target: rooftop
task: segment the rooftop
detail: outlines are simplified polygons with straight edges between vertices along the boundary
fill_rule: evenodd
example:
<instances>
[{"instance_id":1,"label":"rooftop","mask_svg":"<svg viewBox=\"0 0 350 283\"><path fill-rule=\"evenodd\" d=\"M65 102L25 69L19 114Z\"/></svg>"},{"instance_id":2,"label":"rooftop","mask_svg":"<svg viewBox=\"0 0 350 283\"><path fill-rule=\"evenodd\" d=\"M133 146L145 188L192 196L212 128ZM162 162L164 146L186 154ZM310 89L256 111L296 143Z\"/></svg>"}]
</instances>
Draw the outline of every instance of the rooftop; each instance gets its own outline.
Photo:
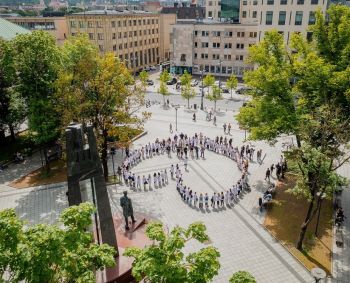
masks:
<instances>
[{"instance_id":1,"label":"rooftop","mask_svg":"<svg viewBox=\"0 0 350 283\"><path fill-rule=\"evenodd\" d=\"M142 14L153 14L148 12L139 10L126 10L122 11L110 10L90 10L92 11L88 11L71 14L74 15L125 15Z\"/></svg>"},{"instance_id":2,"label":"rooftop","mask_svg":"<svg viewBox=\"0 0 350 283\"><path fill-rule=\"evenodd\" d=\"M25 34L30 33L30 31L24 28L10 22L2 18L0 18L0 38L7 40L11 40L19 34Z\"/></svg>"}]
</instances>

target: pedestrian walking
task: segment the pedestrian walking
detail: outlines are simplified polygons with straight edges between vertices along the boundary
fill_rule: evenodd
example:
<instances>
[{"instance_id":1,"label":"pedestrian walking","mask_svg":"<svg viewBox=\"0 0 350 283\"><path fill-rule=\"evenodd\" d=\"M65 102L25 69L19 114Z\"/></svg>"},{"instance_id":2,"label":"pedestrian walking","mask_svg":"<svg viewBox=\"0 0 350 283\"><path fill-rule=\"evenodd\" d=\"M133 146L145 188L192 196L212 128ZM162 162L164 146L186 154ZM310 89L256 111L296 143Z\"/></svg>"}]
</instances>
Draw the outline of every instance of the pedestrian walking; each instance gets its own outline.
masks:
<instances>
[{"instance_id":1,"label":"pedestrian walking","mask_svg":"<svg viewBox=\"0 0 350 283\"><path fill-rule=\"evenodd\" d=\"M216 115L214 115L213 121L213 125L217 126L216 125Z\"/></svg>"},{"instance_id":2,"label":"pedestrian walking","mask_svg":"<svg viewBox=\"0 0 350 283\"><path fill-rule=\"evenodd\" d=\"M224 134L225 133L226 135L226 130L227 126L225 122L223 125Z\"/></svg>"},{"instance_id":3,"label":"pedestrian walking","mask_svg":"<svg viewBox=\"0 0 350 283\"><path fill-rule=\"evenodd\" d=\"M270 181L270 176L271 174L270 169L269 167L266 171L265 180L269 179L267 180Z\"/></svg>"},{"instance_id":4,"label":"pedestrian walking","mask_svg":"<svg viewBox=\"0 0 350 283\"><path fill-rule=\"evenodd\" d=\"M228 127L228 134L231 135L231 124L229 122Z\"/></svg>"},{"instance_id":5,"label":"pedestrian walking","mask_svg":"<svg viewBox=\"0 0 350 283\"><path fill-rule=\"evenodd\" d=\"M169 129L170 133L173 133L173 130L171 122L169 125Z\"/></svg>"}]
</instances>

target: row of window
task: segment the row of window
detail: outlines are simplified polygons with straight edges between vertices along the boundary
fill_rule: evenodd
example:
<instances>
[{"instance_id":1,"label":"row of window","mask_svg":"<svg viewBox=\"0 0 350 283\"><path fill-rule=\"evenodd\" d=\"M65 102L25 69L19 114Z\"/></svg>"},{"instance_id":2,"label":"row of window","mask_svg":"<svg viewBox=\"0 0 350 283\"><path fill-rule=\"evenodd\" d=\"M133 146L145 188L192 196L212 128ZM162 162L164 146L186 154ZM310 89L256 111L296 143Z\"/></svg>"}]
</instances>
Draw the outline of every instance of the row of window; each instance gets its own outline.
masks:
<instances>
[{"instance_id":1,"label":"row of window","mask_svg":"<svg viewBox=\"0 0 350 283\"><path fill-rule=\"evenodd\" d=\"M212 59L215 60L220 60L220 58L223 58L225 60L231 60L231 55L229 54L227 54L222 57L220 57L220 54L212 54ZM199 53L194 53L194 59L199 59L197 58L205 59L209 59L209 55L208 53L204 53L198 54ZM242 55L236 55L235 57L236 61L242 61L244 60L244 56Z\"/></svg>"},{"instance_id":2,"label":"row of window","mask_svg":"<svg viewBox=\"0 0 350 283\"><path fill-rule=\"evenodd\" d=\"M55 24L54 22L15 22L16 24L28 29L35 30L52 30L56 29Z\"/></svg>"},{"instance_id":3,"label":"row of window","mask_svg":"<svg viewBox=\"0 0 350 283\"><path fill-rule=\"evenodd\" d=\"M305 4L305 0L289 0L291 1L290 4L293 4L293 1L296 1L297 5L303 5ZM276 0L277 3L278 1L280 5L286 5L288 4L288 0ZM266 0L266 4L269 5L275 5L275 0ZM318 5L319 1L320 0L310 0L311 5ZM254 5L258 5L258 0L253 0L252 3ZM244 5L248 5L248 1L246 0L245 0L241 2ZM264 0L262 0L262 5L264 4Z\"/></svg>"},{"instance_id":4,"label":"row of window","mask_svg":"<svg viewBox=\"0 0 350 283\"><path fill-rule=\"evenodd\" d=\"M212 31L211 34L214 37L221 37L221 35L224 35L224 37L233 37L233 32L231 31L227 31L223 32L219 31ZM210 32L208 31L196 31L198 30L194 31L194 35L197 36L201 35L203 37L209 37ZM236 32L237 38L244 38L245 36L245 32ZM257 36L257 32L249 32L249 37L252 38L256 38ZM247 33L248 35L248 32Z\"/></svg>"},{"instance_id":5,"label":"row of window","mask_svg":"<svg viewBox=\"0 0 350 283\"><path fill-rule=\"evenodd\" d=\"M120 53L119 58L121 61L125 61L127 66L130 67L137 67L148 64L153 63L159 60L159 52L158 48L150 48L150 49L138 52L123 55L121 54ZM114 49L114 45L113 47L113 51L117 51Z\"/></svg>"},{"instance_id":6,"label":"row of window","mask_svg":"<svg viewBox=\"0 0 350 283\"><path fill-rule=\"evenodd\" d=\"M200 68L200 70L204 70L204 73L208 73L225 74L234 74L239 76L243 74L245 70L249 70L253 69L249 67L229 66L221 66L221 68L220 70L220 66L214 65L201 65Z\"/></svg>"},{"instance_id":7,"label":"row of window","mask_svg":"<svg viewBox=\"0 0 350 283\"><path fill-rule=\"evenodd\" d=\"M302 25L303 21L303 11L296 11L295 16L294 25ZM279 11L278 24L279 25L285 25L286 23L286 18L287 14L286 11ZM268 25L272 25L273 23L273 11L267 11L266 14L265 24ZM315 13L314 11L310 11L309 13L309 17L308 24L310 25L315 24ZM290 13L289 26L291 22L291 15Z\"/></svg>"},{"instance_id":8,"label":"row of window","mask_svg":"<svg viewBox=\"0 0 350 283\"><path fill-rule=\"evenodd\" d=\"M223 43L224 49L231 49L232 47L232 43ZM221 43L214 42L213 44L212 42L212 48L216 48L216 49L221 47ZM236 43L236 49L244 49L244 46L246 46L242 43ZM209 43L207 42L201 42L201 48L209 48ZM195 48L197 48L199 47L199 43L197 42L195 42L194 45Z\"/></svg>"},{"instance_id":9,"label":"row of window","mask_svg":"<svg viewBox=\"0 0 350 283\"><path fill-rule=\"evenodd\" d=\"M158 24L158 19L142 19L144 20L139 19L137 20L127 20L111 21L110 23L110 27L114 28L118 26L119 27L126 27L146 25L154 24ZM78 21L77 25L77 21L71 20L70 22L70 26L75 29L78 25L80 29L81 28L87 28L85 27L92 28L96 27L99 28L103 28L103 22L101 21ZM108 26L108 21L107 24Z\"/></svg>"},{"instance_id":10,"label":"row of window","mask_svg":"<svg viewBox=\"0 0 350 283\"><path fill-rule=\"evenodd\" d=\"M126 32L112 33L112 39L114 39L118 38L118 39L130 37L136 37L137 35L142 36L142 32L140 29L139 33L137 31L132 31ZM158 33L158 29L154 29L150 30L145 30L143 31L143 35L149 35L153 34ZM97 33L97 39L99 40L103 40L104 38L104 34L102 33ZM96 38L96 35L93 33L89 33L89 38L92 40Z\"/></svg>"}]
</instances>

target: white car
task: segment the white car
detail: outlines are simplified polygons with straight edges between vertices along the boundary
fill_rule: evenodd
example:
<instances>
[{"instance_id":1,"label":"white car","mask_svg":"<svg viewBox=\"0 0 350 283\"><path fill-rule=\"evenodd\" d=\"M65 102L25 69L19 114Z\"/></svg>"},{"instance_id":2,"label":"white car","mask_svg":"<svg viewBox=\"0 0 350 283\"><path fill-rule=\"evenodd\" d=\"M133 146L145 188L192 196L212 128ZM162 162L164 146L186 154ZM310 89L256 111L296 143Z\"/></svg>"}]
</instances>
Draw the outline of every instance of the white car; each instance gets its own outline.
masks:
<instances>
[{"instance_id":1,"label":"white car","mask_svg":"<svg viewBox=\"0 0 350 283\"><path fill-rule=\"evenodd\" d=\"M150 70L155 71L153 70L157 70L158 69L154 66L150 66Z\"/></svg>"},{"instance_id":2,"label":"white car","mask_svg":"<svg viewBox=\"0 0 350 283\"><path fill-rule=\"evenodd\" d=\"M192 80L191 85L192 87L197 86L199 82L196 80Z\"/></svg>"}]
</instances>

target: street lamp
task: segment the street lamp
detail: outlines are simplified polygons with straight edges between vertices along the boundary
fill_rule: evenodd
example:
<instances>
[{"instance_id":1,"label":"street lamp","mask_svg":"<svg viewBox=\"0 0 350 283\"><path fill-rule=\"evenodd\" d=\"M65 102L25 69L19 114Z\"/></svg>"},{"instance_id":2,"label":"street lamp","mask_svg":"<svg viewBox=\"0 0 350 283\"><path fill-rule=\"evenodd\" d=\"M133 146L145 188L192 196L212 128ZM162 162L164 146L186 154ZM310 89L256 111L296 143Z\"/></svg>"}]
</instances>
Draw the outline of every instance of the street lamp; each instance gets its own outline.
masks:
<instances>
[{"instance_id":1,"label":"street lamp","mask_svg":"<svg viewBox=\"0 0 350 283\"><path fill-rule=\"evenodd\" d=\"M177 112L180 107L180 105L178 104L176 105L174 105L174 106L176 113L176 132L177 130Z\"/></svg>"},{"instance_id":2,"label":"street lamp","mask_svg":"<svg viewBox=\"0 0 350 283\"><path fill-rule=\"evenodd\" d=\"M320 200L320 205L318 210L318 214L316 226L315 231L315 235L317 238L317 234L319 223L320 214L322 202L323 200L326 196L326 194L324 193L319 192L316 194Z\"/></svg>"},{"instance_id":3,"label":"street lamp","mask_svg":"<svg viewBox=\"0 0 350 283\"><path fill-rule=\"evenodd\" d=\"M111 147L110 149L110 153L112 158L113 172L114 178L114 182L116 179L115 167L114 160L114 156L116 152L116 151L115 147Z\"/></svg>"},{"instance_id":4,"label":"street lamp","mask_svg":"<svg viewBox=\"0 0 350 283\"><path fill-rule=\"evenodd\" d=\"M311 274L315 280L315 283L318 283L319 282L326 277L326 273L323 269L319 268L314 268L311 270Z\"/></svg>"},{"instance_id":5,"label":"street lamp","mask_svg":"<svg viewBox=\"0 0 350 283\"><path fill-rule=\"evenodd\" d=\"M221 77L222 71L221 73L222 67L221 67L223 62L220 58L219 62L220 70L219 83L219 87L221 90Z\"/></svg>"},{"instance_id":6,"label":"street lamp","mask_svg":"<svg viewBox=\"0 0 350 283\"><path fill-rule=\"evenodd\" d=\"M204 71L203 69L200 71L201 75L201 104L200 109L203 110L204 108L203 103L204 97L204 93L203 78Z\"/></svg>"}]
</instances>

